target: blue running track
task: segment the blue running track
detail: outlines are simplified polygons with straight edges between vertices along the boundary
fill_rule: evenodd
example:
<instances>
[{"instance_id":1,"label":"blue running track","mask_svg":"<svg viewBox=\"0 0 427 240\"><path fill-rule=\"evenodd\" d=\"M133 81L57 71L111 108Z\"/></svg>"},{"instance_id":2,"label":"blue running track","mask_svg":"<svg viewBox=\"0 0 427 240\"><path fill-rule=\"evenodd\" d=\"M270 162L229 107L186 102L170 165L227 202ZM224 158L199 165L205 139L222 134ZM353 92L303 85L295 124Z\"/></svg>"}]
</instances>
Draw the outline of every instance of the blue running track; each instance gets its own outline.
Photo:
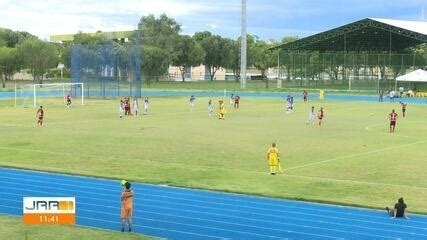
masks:
<instances>
[{"instance_id":1,"label":"blue running track","mask_svg":"<svg viewBox=\"0 0 427 240\"><path fill-rule=\"evenodd\" d=\"M384 211L284 200L198 190L134 183L135 198L134 207L134 232L170 239L427 239L427 216L412 215L410 219L390 219ZM102 179L5 168L0 168L0 214L22 216L22 196L76 196L77 224L87 226L120 231L120 199L121 189L118 181Z\"/></svg>"},{"instance_id":2,"label":"blue running track","mask_svg":"<svg viewBox=\"0 0 427 240\"><path fill-rule=\"evenodd\" d=\"M223 91L204 91L196 90L192 91L188 90L184 90L180 91L176 90L157 90L143 89L141 93L144 96L184 96L188 97L191 95L198 97L222 97L224 93ZM327 100L346 101L369 102L378 102L378 96L374 95L363 95L341 94L337 94L331 93L326 90L325 99ZM291 95L298 99L302 99L302 94L293 92L255 92L243 91L241 92L236 92L242 97L274 98L279 98L283 100L287 95ZM396 98L394 102L404 101L402 102L413 104L427 104L427 98L407 98ZM37 92L38 96L62 96L63 92L56 90L50 90L48 91L43 91ZM0 99L14 98L14 92L0 92ZM85 96L98 97L102 97L99 94L99 90L93 90L88 93L85 90ZM107 97L117 97L116 90L106 89L105 92ZM318 99L320 94L313 93L309 93L309 99ZM119 94L121 96L129 96L128 92ZM384 102L390 102L390 100L384 95ZM32 97L33 92L28 92L27 97ZM227 99L232 92L227 92Z\"/></svg>"}]
</instances>

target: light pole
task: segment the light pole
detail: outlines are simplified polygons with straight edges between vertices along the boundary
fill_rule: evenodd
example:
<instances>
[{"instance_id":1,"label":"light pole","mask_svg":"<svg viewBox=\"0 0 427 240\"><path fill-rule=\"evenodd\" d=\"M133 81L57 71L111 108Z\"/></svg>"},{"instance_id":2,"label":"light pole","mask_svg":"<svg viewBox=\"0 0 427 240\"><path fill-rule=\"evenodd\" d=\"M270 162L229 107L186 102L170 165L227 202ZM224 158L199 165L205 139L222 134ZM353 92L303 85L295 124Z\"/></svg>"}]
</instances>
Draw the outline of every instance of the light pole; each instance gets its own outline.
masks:
<instances>
[{"instance_id":1,"label":"light pole","mask_svg":"<svg viewBox=\"0 0 427 240\"><path fill-rule=\"evenodd\" d=\"M242 89L246 89L246 80L247 50L247 29L246 4L246 0L242 0L242 4L241 23L241 54L240 79L240 85Z\"/></svg>"},{"instance_id":2,"label":"light pole","mask_svg":"<svg viewBox=\"0 0 427 240\"><path fill-rule=\"evenodd\" d=\"M280 89L282 88L282 84L280 68L280 49L278 50L277 63L277 88Z\"/></svg>"},{"instance_id":3,"label":"light pole","mask_svg":"<svg viewBox=\"0 0 427 240\"><path fill-rule=\"evenodd\" d=\"M135 92L134 96L141 97L142 79L142 48L141 50L142 46L141 36L142 26L141 22L138 22L138 27L136 31L135 50L135 79L134 79L136 84L135 88Z\"/></svg>"}]
</instances>

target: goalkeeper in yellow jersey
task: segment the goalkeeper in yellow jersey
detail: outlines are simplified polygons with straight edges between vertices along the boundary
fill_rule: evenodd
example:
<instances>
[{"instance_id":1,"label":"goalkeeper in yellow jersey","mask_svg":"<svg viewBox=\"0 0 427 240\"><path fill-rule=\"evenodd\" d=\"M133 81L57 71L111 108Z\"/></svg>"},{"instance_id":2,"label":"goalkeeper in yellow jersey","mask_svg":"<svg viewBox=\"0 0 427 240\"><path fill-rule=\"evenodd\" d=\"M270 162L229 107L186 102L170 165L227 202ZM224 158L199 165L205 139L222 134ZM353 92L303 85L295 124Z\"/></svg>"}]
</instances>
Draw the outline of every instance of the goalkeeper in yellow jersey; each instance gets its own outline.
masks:
<instances>
[{"instance_id":1,"label":"goalkeeper in yellow jersey","mask_svg":"<svg viewBox=\"0 0 427 240\"><path fill-rule=\"evenodd\" d=\"M267 158L270 169L270 173L271 175L275 175L278 171L282 173L282 169L280 164L279 151L276 147L276 143L272 143L272 146L268 149L267 154Z\"/></svg>"}]
</instances>

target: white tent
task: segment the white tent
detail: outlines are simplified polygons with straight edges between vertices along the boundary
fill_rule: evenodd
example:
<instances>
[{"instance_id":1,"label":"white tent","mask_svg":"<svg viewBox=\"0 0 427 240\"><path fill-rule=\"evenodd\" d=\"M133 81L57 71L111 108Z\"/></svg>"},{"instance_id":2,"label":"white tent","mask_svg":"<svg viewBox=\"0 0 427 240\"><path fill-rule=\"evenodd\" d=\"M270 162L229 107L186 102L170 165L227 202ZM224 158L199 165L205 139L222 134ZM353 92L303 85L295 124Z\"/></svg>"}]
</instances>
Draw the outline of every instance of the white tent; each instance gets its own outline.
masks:
<instances>
[{"instance_id":1,"label":"white tent","mask_svg":"<svg viewBox=\"0 0 427 240\"><path fill-rule=\"evenodd\" d=\"M400 76L396 78L396 81L409 82L427 82L427 71L421 69L417 69L419 70L416 70L407 74Z\"/></svg>"}]
</instances>

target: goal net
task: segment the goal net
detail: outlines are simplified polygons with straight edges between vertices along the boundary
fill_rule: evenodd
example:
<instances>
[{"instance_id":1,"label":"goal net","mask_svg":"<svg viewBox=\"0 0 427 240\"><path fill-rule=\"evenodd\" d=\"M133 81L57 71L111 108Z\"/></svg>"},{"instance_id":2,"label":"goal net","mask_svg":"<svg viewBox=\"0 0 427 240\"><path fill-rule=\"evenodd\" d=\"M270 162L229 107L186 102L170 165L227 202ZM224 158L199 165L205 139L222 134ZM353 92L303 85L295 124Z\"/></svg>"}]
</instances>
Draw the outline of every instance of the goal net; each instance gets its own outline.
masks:
<instances>
[{"instance_id":1,"label":"goal net","mask_svg":"<svg viewBox=\"0 0 427 240\"><path fill-rule=\"evenodd\" d=\"M67 101L67 97L69 94L72 100L73 104L79 104L84 105L84 83L49 83L47 84L36 84L26 85L20 89L19 94L16 94L17 98L17 102L21 102L24 107L36 107L37 105L52 104L62 104L66 105Z\"/></svg>"}]
</instances>

